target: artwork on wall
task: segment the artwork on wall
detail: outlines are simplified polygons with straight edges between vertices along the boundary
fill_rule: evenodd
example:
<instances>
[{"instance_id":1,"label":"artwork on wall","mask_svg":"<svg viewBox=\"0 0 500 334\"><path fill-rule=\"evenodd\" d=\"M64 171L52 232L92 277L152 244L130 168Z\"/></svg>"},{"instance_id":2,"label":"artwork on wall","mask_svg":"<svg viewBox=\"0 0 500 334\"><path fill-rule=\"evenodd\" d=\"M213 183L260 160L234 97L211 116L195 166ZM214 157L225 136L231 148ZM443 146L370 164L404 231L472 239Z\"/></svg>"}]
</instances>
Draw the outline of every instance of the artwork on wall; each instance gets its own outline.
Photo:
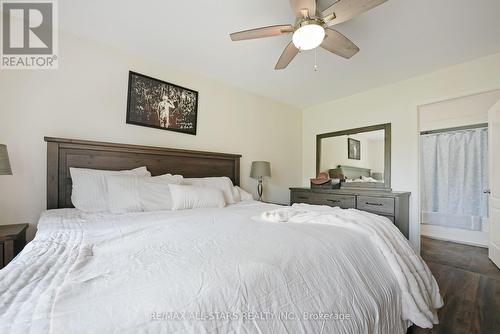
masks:
<instances>
[{"instance_id":1,"label":"artwork on wall","mask_svg":"<svg viewBox=\"0 0 500 334\"><path fill-rule=\"evenodd\" d=\"M137 125L179 132L194 135L196 135L197 125L198 92L137 73L130 71L129 74L128 95L127 110L127 123Z\"/></svg>"},{"instance_id":2,"label":"artwork on wall","mask_svg":"<svg viewBox=\"0 0 500 334\"><path fill-rule=\"evenodd\" d=\"M360 141L355 139L349 138L348 139L348 159L361 160L360 157Z\"/></svg>"}]
</instances>

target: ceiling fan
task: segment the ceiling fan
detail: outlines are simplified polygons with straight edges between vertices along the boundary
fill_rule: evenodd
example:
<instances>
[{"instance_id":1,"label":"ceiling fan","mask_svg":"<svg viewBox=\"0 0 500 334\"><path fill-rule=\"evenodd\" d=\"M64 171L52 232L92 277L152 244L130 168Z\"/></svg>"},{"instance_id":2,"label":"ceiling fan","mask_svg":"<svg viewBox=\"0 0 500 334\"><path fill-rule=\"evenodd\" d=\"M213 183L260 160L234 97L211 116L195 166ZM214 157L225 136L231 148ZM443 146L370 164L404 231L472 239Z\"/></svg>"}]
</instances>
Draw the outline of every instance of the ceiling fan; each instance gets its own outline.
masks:
<instances>
[{"instance_id":1,"label":"ceiling fan","mask_svg":"<svg viewBox=\"0 0 500 334\"><path fill-rule=\"evenodd\" d=\"M360 50L355 44L342 34L330 27L348 20L387 1L388 0L334 0L334 3L320 12L317 5L316 0L289 0L293 11L296 16L295 24L276 25L248 30L243 31L230 34L231 40L236 41L276 36L293 33L292 40L286 47L275 66L275 70L285 69L298 53L303 50L312 50L319 46L339 56L349 59Z\"/></svg>"}]
</instances>

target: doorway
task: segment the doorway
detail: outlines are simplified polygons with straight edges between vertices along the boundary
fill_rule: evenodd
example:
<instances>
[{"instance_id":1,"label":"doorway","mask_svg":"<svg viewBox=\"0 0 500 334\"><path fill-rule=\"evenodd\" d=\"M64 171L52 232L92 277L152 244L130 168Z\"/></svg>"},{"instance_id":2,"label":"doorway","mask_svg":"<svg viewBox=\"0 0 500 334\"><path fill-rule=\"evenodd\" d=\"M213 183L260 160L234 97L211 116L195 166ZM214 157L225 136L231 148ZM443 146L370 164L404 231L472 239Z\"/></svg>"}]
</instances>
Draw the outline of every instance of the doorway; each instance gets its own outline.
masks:
<instances>
[{"instance_id":1,"label":"doorway","mask_svg":"<svg viewBox=\"0 0 500 334\"><path fill-rule=\"evenodd\" d=\"M489 242L488 199L489 180L488 169L488 111L500 98L500 90L457 98L420 106L419 110L420 134L420 201L421 235L431 238L487 247Z\"/></svg>"}]
</instances>

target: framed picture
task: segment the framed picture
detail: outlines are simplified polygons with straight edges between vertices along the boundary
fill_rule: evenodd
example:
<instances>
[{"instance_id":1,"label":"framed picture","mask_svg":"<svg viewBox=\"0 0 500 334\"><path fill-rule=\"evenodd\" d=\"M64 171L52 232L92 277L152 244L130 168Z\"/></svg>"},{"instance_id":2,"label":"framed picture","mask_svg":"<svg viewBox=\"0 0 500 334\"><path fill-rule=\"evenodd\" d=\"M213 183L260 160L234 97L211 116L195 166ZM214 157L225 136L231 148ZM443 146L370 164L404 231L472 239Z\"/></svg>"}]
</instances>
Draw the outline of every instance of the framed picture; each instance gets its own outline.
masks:
<instances>
[{"instance_id":1,"label":"framed picture","mask_svg":"<svg viewBox=\"0 0 500 334\"><path fill-rule=\"evenodd\" d=\"M349 138L348 139L348 159L360 160L360 141L355 139Z\"/></svg>"},{"instance_id":2,"label":"framed picture","mask_svg":"<svg viewBox=\"0 0 500 334\"><path fill-rule=\"evenodd\" d=\"M196 135L197 125L198 92L193 90L130 71L129 76L128 91L127 112L126 123L131 124L155 128Z\"/></svg>"}]
</instances>

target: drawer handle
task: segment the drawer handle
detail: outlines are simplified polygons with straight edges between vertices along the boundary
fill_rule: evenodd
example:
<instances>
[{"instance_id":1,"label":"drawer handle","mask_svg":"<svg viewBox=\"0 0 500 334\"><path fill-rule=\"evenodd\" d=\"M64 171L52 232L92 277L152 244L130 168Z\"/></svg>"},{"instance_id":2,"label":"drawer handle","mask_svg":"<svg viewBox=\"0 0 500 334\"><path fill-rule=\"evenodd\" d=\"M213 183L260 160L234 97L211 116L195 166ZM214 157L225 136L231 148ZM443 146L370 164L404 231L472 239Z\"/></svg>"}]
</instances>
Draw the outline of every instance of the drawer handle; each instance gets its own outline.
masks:
<instances>
[{"instance_id":1,"label":"drawer handle","mask_svg":"<svg viewBox=\"0 0 500 334\"><path fill-rule=\"evenodd\" d=\"M310 199L306 196L299 196L296 198L304 200Z\"/></svg>"},{"instance_id":2,"label":"drawer handle","mask_svg":"<svg viewBox=\"0 0 500 334\"><path fill-rule=\"evenodd\" d=\"M381 203L375 203L365 202L366 205L377 206L383 206L383 204Z\"/></svg>"},{"instance_id":3,"label":"drawer handle","mask_svg":"<svg viewBox=\"0 0 500 334\"><path fill-rule=\"evenodd\" d=\"M340 200L327 199L327 201L334 203L339 203L342 201Z\"/></svg>"}]
</instances>

